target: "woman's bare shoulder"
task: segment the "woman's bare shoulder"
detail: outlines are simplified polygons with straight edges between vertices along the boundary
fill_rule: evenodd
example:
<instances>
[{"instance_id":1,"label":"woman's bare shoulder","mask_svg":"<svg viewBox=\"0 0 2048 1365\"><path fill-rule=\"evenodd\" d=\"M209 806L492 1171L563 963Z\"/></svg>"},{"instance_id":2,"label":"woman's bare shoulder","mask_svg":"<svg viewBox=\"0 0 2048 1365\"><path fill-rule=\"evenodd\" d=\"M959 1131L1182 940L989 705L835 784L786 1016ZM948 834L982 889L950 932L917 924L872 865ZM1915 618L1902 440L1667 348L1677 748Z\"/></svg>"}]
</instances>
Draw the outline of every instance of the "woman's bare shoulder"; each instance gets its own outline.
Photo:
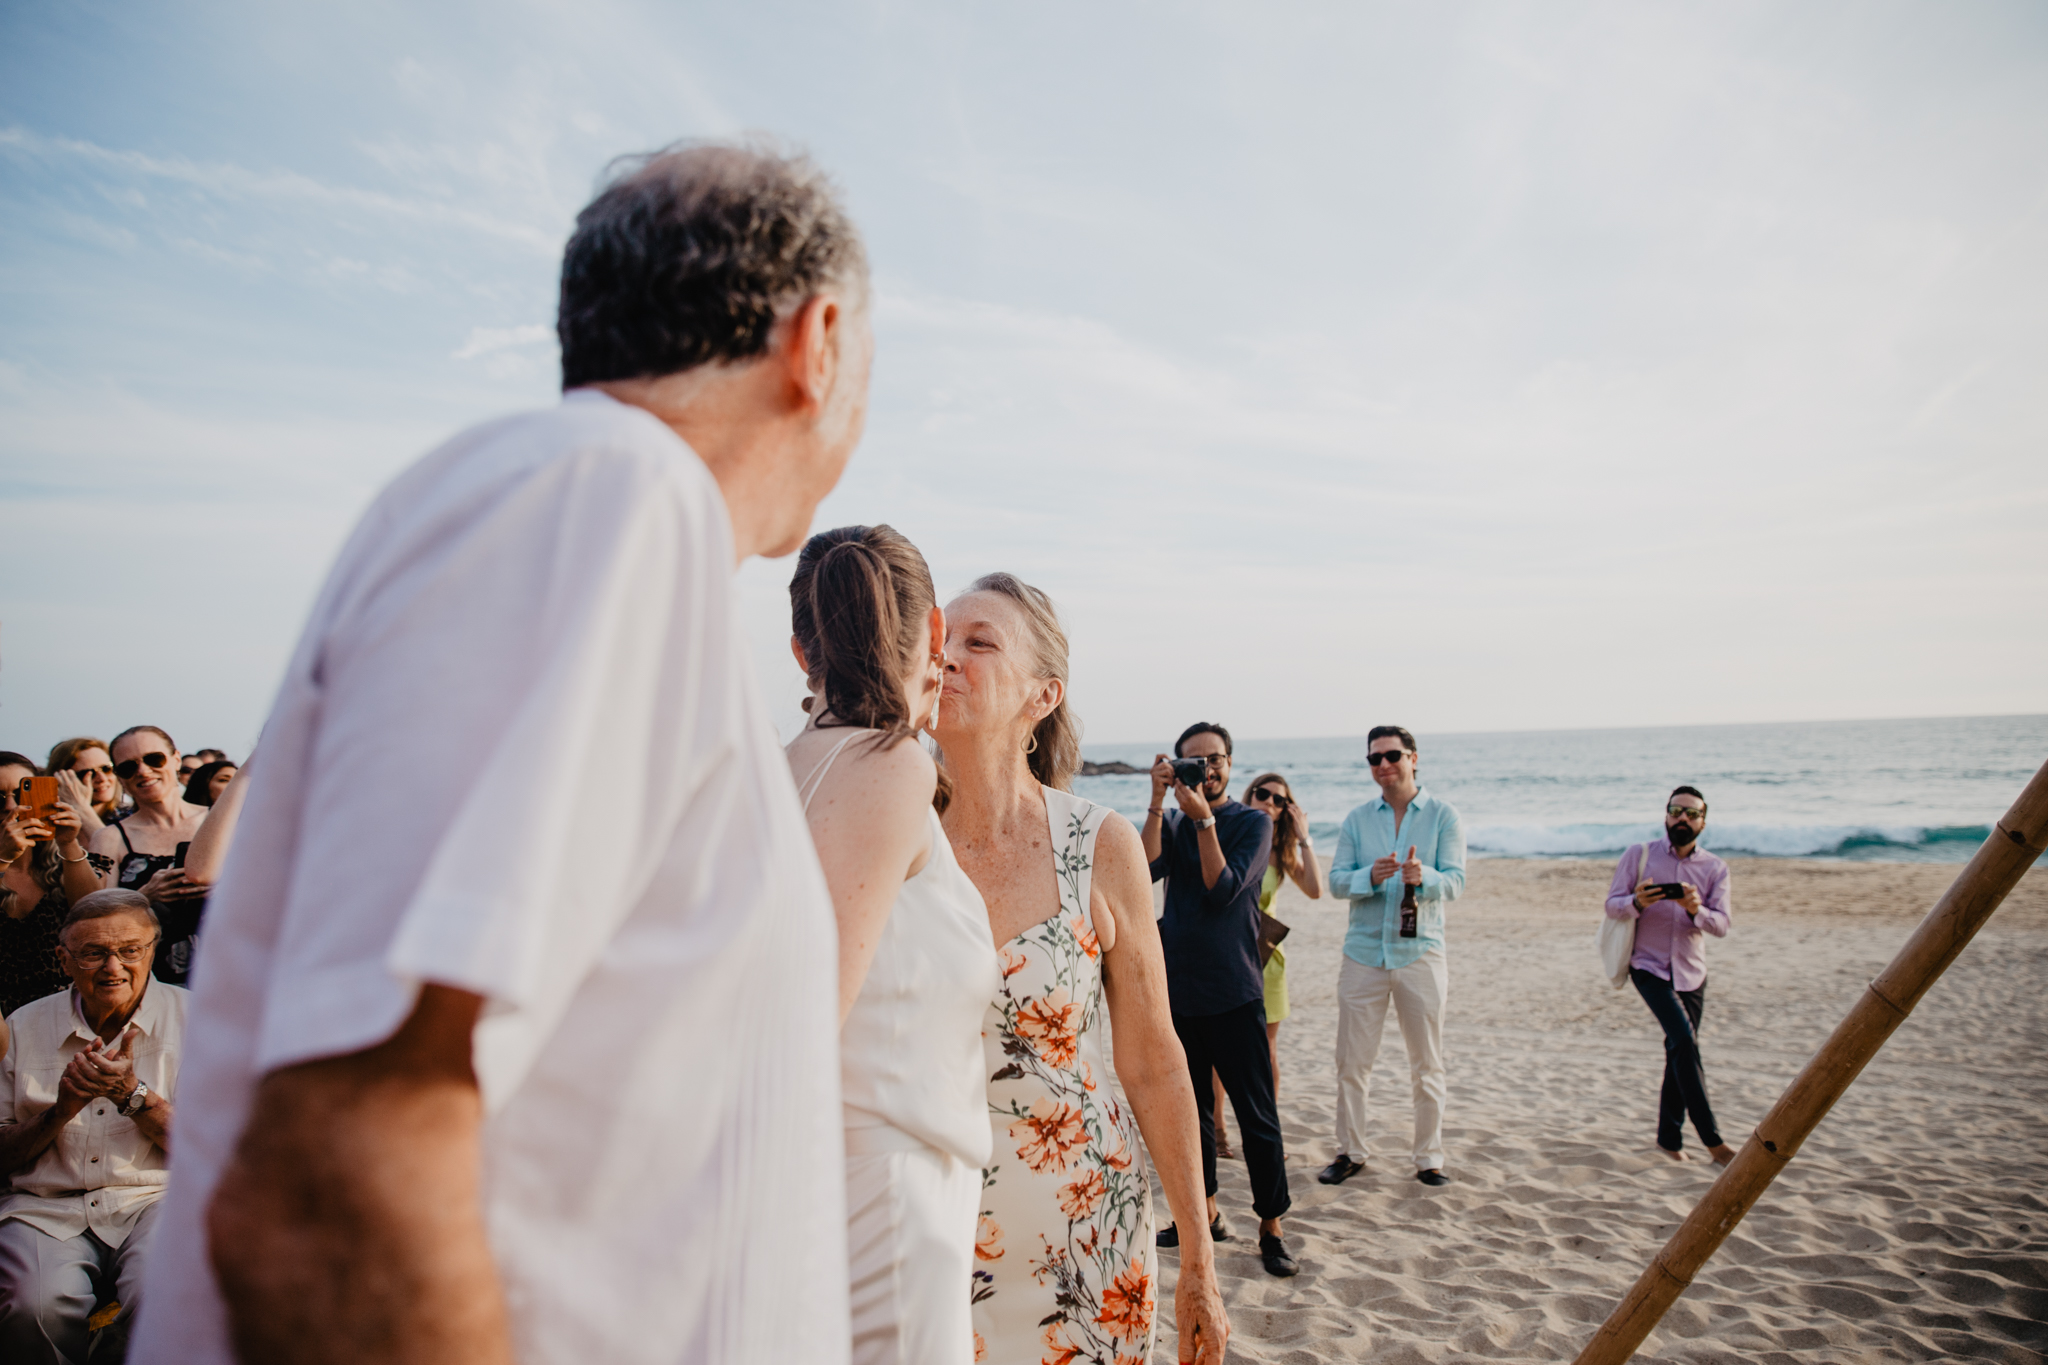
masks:
<instances>
[{"instance_id":1,"label":"woman's bare shoulder","mask_svg":"<svg viewBox=\"0 0 2048 1365\"><path fill-rule=\"evenodd\" d=\"M913 737L907 737L880 747L867 738L854 741L838 759L827 779L826 787L860 791L862 797L890 801L909 797L920 803L929 803L938 783L936 762Z\"/></svg>"},{"instance_id":2,"label":"woman's bare shoulder","mask_svg":"<svg viewBox=\"0 0 2048 1365\"><path fill-rule=\"evenodd\" d=\"M1149 864L1138 832L1128 819L1114 810L1106 810L1097 832L1094 854L1096 872L1135 872L1142 875Z\"/></svg>"}]
</instances>

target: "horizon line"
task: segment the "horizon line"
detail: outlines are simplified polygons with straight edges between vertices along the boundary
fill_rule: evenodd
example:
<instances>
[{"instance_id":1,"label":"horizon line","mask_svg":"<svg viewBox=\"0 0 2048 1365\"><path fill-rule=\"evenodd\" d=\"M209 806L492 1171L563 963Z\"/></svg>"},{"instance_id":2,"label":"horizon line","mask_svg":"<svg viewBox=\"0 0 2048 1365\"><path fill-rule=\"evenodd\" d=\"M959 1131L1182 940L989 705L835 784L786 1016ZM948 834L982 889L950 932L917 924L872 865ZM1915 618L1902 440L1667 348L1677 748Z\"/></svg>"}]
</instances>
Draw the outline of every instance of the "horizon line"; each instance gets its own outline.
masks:
<instances>
[{"instance_id":1,"label":"horizon line","mask_svg":"<svg viewBox=\"0 0 2048 1365\"><path fill-rule=\"evenodd\" d=\"M1771 726L1855 724L1968 720L2011 720L2048 719L2048 711L2011 713L2005 712L1940 715L1884 716L1756 721L1699 722L1682 724L1467 730L1432 732L1442 737L1457 737L1531 734L1618 733L1659 730L1697 730ZM1363 740L1365 732L1353 734L1321 735L1261 736L1233 737L1233 749L1236 742L1295 742L1319 740ZM1150 745L1158 740L1094 740L1104 746ZM1083 749L1091 742L1083 739Z\"/></svg>"}]
</instances>

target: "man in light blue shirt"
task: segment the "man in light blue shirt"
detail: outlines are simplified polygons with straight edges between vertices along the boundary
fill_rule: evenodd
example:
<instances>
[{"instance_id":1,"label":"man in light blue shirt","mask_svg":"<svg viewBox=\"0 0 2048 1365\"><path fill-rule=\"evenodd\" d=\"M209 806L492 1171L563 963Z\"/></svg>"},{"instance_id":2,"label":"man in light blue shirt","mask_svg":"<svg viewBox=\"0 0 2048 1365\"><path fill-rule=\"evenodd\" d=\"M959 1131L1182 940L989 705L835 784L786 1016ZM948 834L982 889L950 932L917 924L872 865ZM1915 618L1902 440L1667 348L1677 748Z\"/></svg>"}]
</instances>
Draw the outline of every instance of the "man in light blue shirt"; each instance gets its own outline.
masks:
<instances>
[{"instance_id":1,"label":"man in light blue shirt","mask_svg":"<svg viewBox=\"0 0 2048 1365\"><path fill-rule=\"evenodd\" d=\"M1441 1035L1448 980L1444 940L1444 907L1464 890L1465 841L1457 810L1423 791L1416 778L1417 746L1411 733L1399 726L1375 726L1368 734L1368 762L1382 795L1350 812L1341 827L1331 874L1333 894L1350 896L1349 924L1339 978L1337 1156L1317 1177L1323 1184L1339 1184L1362 1169L1369 1150L1365 1137L1368 1085L1391 1002L1409 1055L1414 1099L1414 1156L1419 1180L1433 1187L1450 1183L1443 1171L1442 1114L1448 1087ZM1412 934L1403 934L1402 902L1406 888L1414 887L1416 906Z\"/></svg>"}]
</instances>

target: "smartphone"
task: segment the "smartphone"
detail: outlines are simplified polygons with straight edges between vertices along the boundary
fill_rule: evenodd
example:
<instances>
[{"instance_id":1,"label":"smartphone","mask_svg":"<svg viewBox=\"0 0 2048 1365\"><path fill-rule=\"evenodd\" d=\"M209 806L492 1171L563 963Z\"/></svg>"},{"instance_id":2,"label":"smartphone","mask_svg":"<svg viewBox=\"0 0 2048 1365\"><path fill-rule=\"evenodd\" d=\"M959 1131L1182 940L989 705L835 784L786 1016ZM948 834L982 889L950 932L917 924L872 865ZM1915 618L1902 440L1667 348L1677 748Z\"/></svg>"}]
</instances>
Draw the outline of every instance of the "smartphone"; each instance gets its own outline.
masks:
<instances>
[{"instance_id":1,"label":"smartphone","mask_svg":"<svg viewBox=\"0 0 2048 1365\"><path fill-rule=\"evenodd\" d=\"M58 780L53 776L37 777L33 776L25 779L21 803L28 811L39 818L48 810L60 803Z\"/></svg>"},{"instance_id":2,"label":"smartphone","mask_svg":"<svg viewBox=\"0 0 2048 1365\"><path fill-rule=\"evenodd\" d=\"M1667 900L1678 901L1684 898L1686 885L1681 883L1663 883L1657 884L1657 888Z\"/></svg>"},{"instance_id":3,"label":"smartphone","mask_svg":"<svg viewBox=\"0 0 2048 1365\"><path fill-rule=\"evenodd\" d=\"M178 868L184 868L190 843L187 841L178 843L175 848L172 866Z\"/></svg>"}]
</instances>

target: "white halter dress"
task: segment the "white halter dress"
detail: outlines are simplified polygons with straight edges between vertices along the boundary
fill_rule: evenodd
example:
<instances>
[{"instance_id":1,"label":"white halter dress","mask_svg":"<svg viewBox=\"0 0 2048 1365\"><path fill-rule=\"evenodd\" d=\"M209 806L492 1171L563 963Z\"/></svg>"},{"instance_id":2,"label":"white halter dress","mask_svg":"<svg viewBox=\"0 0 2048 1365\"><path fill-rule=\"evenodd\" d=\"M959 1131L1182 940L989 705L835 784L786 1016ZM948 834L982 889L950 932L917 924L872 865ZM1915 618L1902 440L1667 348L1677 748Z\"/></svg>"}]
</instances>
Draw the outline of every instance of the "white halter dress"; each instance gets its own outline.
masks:
<instances>
[{"instance_id":1,"label":"white halter dress","mask_svg":"<svg viewBox=\"0 0 2048 1365\"><path fill-rule=\"evenodd\" d=\"M903 883L841 1038L854 1365L971 1365L975 1351L968 1302L982 1171L991 1150L980 1036L983 1013L1000 980L984 899L959 866L935 810L928 812L932 851L923 869ZM849 744L876 732L854 729L813 771L800 788L806 810L833 763Z\"/></svg>"}]
</instances>

